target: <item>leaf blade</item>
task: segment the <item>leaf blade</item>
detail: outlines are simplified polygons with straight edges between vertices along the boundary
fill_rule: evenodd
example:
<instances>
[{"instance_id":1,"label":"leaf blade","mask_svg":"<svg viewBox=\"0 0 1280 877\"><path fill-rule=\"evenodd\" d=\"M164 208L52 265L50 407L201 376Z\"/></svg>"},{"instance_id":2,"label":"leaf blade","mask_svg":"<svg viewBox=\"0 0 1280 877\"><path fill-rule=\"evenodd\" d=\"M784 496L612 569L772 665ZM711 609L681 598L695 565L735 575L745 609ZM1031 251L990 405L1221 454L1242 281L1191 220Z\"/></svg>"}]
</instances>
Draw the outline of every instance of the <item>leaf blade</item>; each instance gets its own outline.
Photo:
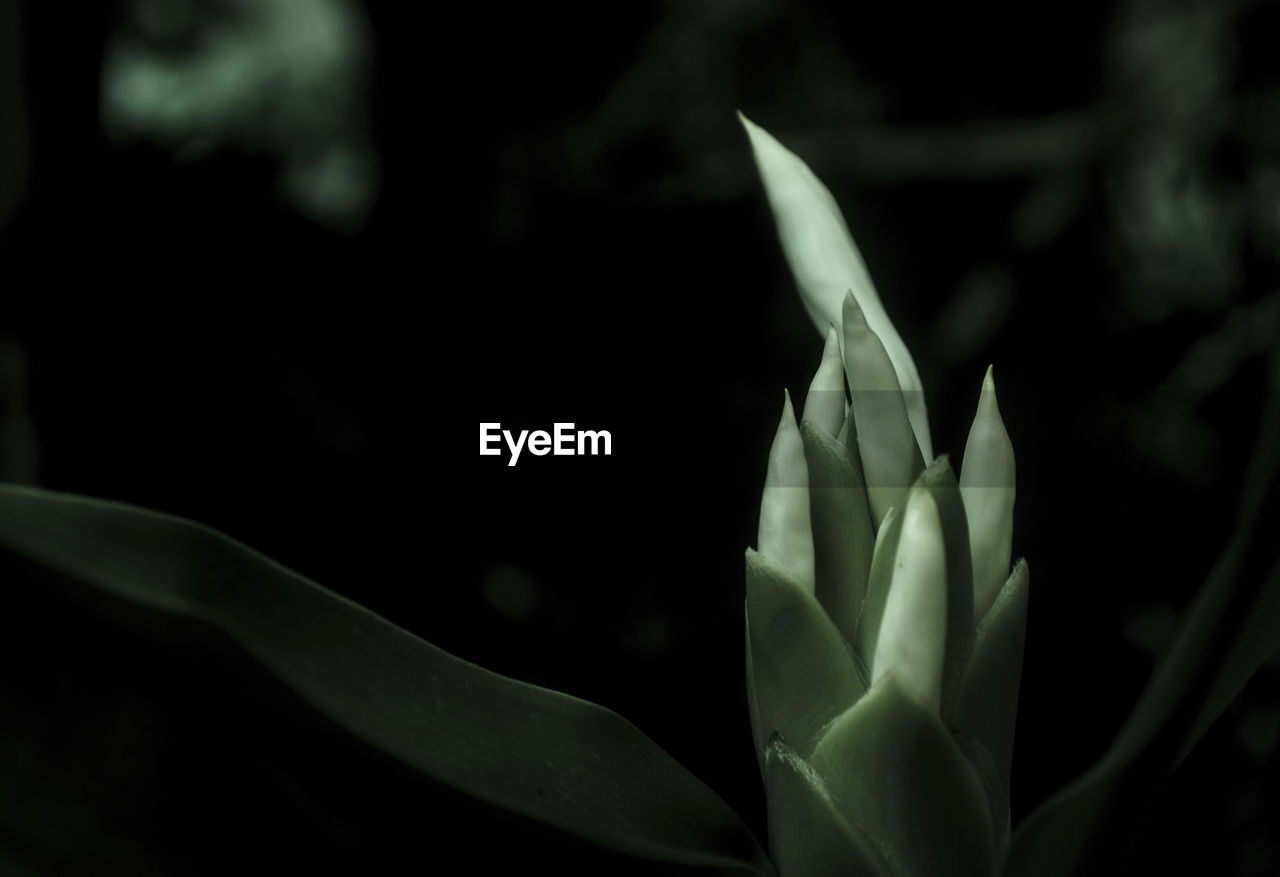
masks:
<instances>
[{"instance_id":1,"label":"leaf blade","mask_svg":"<svg viewBox=\"0 0 1280 877\"><path fill-rule=\"evenodd\" d=\"M0 484L0 546L104 594L201 621L222 631L319 711L369 745L421 773L468 794L622 852L662 861L727 868L758 875L772 875L772 868L749 830L719 797L622 717L598 705L494 674L448 654L356 604L305 579L214 530L178 518L119 504Z\"/></svg>"}]
</instances>

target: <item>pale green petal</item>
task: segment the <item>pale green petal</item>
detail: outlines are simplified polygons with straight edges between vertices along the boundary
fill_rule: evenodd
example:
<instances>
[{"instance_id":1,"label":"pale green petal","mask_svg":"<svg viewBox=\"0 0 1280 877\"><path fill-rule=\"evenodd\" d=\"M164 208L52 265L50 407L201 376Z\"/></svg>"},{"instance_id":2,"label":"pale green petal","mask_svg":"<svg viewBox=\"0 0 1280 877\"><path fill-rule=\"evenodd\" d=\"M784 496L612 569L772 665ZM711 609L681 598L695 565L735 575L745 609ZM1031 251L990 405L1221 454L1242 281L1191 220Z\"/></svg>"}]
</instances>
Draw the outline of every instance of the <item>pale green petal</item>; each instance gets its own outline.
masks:
<instances>
[{"instance_id":1,"label":"pale green petal","mask_svg":"<svg viewBox=\"0 0 1280 877\"><path fill-rule=\"evenodd\" d=\"M839 334L833 326L829 326L821 361L806 395L803 418L833 437L838 435L845 421L847 402L845 394L844 370L841 358Z\"/></svg>"},{"instance_id":2,"label":"pale green petal","mask_svg":"<svg viewBox=\"0 0 1280 877\"><path fill-rule=\"evenodd\" d=\"M902 505L908 490L919 470L917 447L897 377L882 342L868 324L854 294L846 293L842 315L845 367L852 395L852 405L859 449L874 523L879 528L889 508Z\"/></svg>"},{"instance_id":3,"label":"pale green petal","mask_svg":"<svg viewBox=\"0 0 1280 877\"><path fill-rule=\"evenodd\" d=\"M874 534L863 473L858 455L843 443L805 421L800 430L810 477L810 506L814 549L815 595L841 633L851 642L863 602L874 545Z\"/></svg>"},{"instance_id":4,"label":"pale green petal","mask_svg":"<svg viewBox=\"0 0 1280 877\"><path fill-rule=\"evenodd\" d=\"M789 393L784 393L784 409L770 453L761 505L758 535L758 552L772 564L784 572L798 585L812 595L815 587L814 550L810 516L809 479L802 440L796 421Z\"/></svg>"},{"instance_id":5,"label":"pale green petal","mask_svg":"<svg viewBox=\"0 0 1280 877\"><path fill-rule=\"evenodd\" d=\"M1015 491L1015 461L1013 448L999 411L992 370L989 368L983 383L976 415L968 437L959 482L962 499L968 521L974 580L974 618L980 620L992 604L1009 574Z\"/></svg>"},{"instance_id":6,"label":"pale green petal","mask_svg":"<svg viewBox=\"0 0 1280 877\"><path fill-rule=\"evenodd\" d=\"M912 488L904 512L892 578L876 645L871 676L872 686L891 672L917 700L936 714L940 709L947 622L946 556L942 529L937 504L927 487Z\"/></svg>"},{"instance_id":7,"label":"pale green petal","mask_svg":"<svg viewBox=\"0 0 1280 877\"><path fill-rule=\"evenodd\" d=\"M920 376L910 353L889 318L872 283L864 263L833 196L802 160L781 145L774 137L739 113L739 117L747 133L775 220L782 245L807 311L821 333L831 325L839 325L845 292L852 289L873 331L883 341L905 396L910 420L925 461L933 460L932 446Z\"/></svg>"},{"instance_id":8,"label":"pale green petal","mask_svg":"<svg viewBox=\"0 0 1280 877\"><path fill-rule=\"evenodd\" d=\"M874 540L873 554L863 606L857 622L853 645L856 653L866 668L872 665L884 610L892 580L894 562L901 531L901 511L897 506L888 511Z\"/></svg>"},{"instance_id":9,"label":"pale green petal","mask_svg":"<svg viewBox=\"0 0 1280 877\"><path fill-rule=\"evenodd\" d=\"M886 534L892 524L894 518L898 513L897 507L891 507L887 511L880 531L876 535L873 550L873 564L881 563L880 558L885 555L896 551L896 541L890 546L886 547Z\"/></svg>"}]
</instances>

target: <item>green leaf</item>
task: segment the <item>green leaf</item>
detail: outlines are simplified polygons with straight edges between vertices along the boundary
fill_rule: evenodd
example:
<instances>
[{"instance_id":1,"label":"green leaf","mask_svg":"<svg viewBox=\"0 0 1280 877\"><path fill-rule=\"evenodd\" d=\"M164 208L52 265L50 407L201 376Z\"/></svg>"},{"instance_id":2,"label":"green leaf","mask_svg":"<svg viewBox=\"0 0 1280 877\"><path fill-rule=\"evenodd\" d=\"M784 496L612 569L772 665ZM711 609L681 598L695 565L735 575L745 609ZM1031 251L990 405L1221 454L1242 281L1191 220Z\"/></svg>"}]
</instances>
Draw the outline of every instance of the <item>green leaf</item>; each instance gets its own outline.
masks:
<instances>
[{"instance_id":1,"label":"green leaf","mask_svg":"<svg viewBox=\"0 0 1280 877\"><path fill-rule=\"evenodd\" d=\"M804 756L812 751L823 728L858 699L866 690L849 647L816 600L767 564L756 551L747 550L746 573L749 683L756 751L763 765L769 740L778 732Z\"/></svg>"},{"instance_id":2,"label":"green leaf","mask_svg":"<svg viewBox=\"0 0 1280 877\"><path fill-rule=\"evenodd\" d=\"M0 484L0 546L95 592L201 621L223 632L312 706L365 743L421 773L478 798L618 850L649 859L771 875L773 869L748 829L718 796L627 721L601 706L494 674L452 656L357 605L313 583L211 529L174 517L119 504Z\"/></svg>"},{"instance_id":3,"label":"green leaf","mask_svg":"<svg viewBox=\"0 0 1280 877\"><path fill-rule=\"evenodd\" d=\"M1107 752L1083 775L1042 804L1014 832L1003 872L1008 877L1066 877L1115 867L1126 844L1133 813L1144 806L1255 671L1280 645L1280 565L1276 561L1273 538L1259 530L1260 521L1280 519L1280 358L1274 359L1268 406L1244 481L1245 489L1231 540L1184 618L1182 630Z\"/></svg>"},{"instance_id":4,"label":"green leaf","mask_svg":"<svg viewBox=\"0 0 1280 877\"><path fill-rule=\"evenodd\" d=\"M1026 561L1022 559L1017 565L978 626L973 650L961 681L953 730L959 745L975 765L991 803L992 824L996 830L998 844L1004 843L1009 827L1009 782L1026 625L1029 573Z\"/></svg>"},{"instance_id":5,"label":"green leaf","mask_svg":"<svg viewBox=\"0 0 1280 877\"><path fill-rule=\"evenodd\" d=\"M771 852L781 874L787 877L899 877L881 855L875 843L841 814L833 802L824 782L796 751L776 734L767 744L765 777Z\"/></svg>"},{"instance_id":6,"label":"green leaf","mask_svg":"<svg viewBox=\"0 0 1280 877\"><path fill-rule=\"evenodd\" d=\"M807 762L823 782L837 812L874 842L880 855L890 864L889 873L903 877L972 877L994 873L994 845L987 798L973 768L939 719L909 696L894 676L889 674L832 725Z\"/></svg>"},{"instance_id":7,"label":"green leaf","mask_svg":"<svg viewBox=\"0 0 1280 877\"><path fill-rule=\"evenodd\" d=\"M1178 638L1107 752L1084 774L1035 810L1014 832L1004 873L1008 877L1064 877L1102 872L1100 862L1115 862L1126 845L1133 819L1253 673L1280 646L1280 564L1266 575L1244 576L1243 543L1237 538L1220 560L1195 603Z\"/></svg>"},{"instance_id":8,"label":"green leaf","mask_svg":"<svg viewBox=\"0 0 1280 877\"><path fill-rule=\"evenodd\" d=\"M1260 591L1241 621L1222 661L1209 685L1209 693L1201 705L1179 756L1179 761L1187 755L1194 744L1226 708L1262 664L1280 649L1280 563L1277 563L1265 579ZM1280 510L1273 510L1271 514L1278 514Z\"/></svg>"},{"instance_id":9,"label":"green leaf","mask_svg":"<svg viewBox=\"0 0 1280 877\"><path fill-rule=\"evenodd\" d=\"M817 598L846 640L852 643L856 622L864 599L874 542L866 489L859 459L842 443L807 421L800 426L810 483L810 518L813 535Z\"/></svg>"}]
</instances>

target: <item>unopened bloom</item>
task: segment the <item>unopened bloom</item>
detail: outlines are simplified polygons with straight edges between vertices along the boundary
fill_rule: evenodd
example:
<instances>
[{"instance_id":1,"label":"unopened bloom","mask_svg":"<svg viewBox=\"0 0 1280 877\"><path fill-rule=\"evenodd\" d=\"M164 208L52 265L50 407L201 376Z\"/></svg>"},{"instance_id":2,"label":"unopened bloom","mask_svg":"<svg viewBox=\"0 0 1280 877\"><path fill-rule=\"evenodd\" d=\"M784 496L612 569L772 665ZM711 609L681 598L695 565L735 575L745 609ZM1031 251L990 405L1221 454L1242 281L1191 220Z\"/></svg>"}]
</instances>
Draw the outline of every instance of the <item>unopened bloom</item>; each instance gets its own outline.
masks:
<instances>
[{"instance_id":1,"label":"unopened bloom","mask_svg":"<svg viewBox=\"0 0 1280 877\"><path fill-rule=\"evenodd\" d=\"M946 456L934 456L918 371L889 319L831 194L801 160L743 117L788 260L807 309L827 341L798 424L788 395L770 457L761 510L758 549L747 555L748 678L753 730L766 786L773 854L783 877L834 873L933 876L993 874L1009 830L1008 779L1026 612L1027 566L1022 561L1010 572L1014 471L1013 450L999 412L991 370L984 379L958 482Z\"/></svg>"}]
</instances>

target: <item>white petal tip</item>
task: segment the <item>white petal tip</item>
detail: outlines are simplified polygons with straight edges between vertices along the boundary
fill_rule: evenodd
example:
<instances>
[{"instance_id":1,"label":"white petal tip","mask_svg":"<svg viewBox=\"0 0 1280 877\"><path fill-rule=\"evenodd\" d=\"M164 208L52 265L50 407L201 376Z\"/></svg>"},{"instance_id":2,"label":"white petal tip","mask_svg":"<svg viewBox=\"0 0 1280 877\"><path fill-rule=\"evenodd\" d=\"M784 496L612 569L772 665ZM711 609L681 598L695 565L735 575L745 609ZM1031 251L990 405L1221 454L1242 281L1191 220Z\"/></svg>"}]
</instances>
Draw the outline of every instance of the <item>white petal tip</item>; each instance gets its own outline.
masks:
<instances>
[{"instance_id":1,"label":"white petal tip","mask_svg":"<svg viewBox=\"0 0 1280 877\"><path fill-rule=\"evenodd\" d=\"M838 434L845 420L846 402L843 365L838 335L832 326L828 331L821 359L805 396L803 418L834 437Z\"/></svg>"},{"instance_id":2,"label":"white petal tip","mask_svg":"<svg viewBox=\"0 0 1280 877\"><path fill-rule=\"evenodd\" d=\"M791 577L794 582L810 593L814 587L814 567L812 534L810 522L807 467L804 456L803 445L788 391L784 391L783 411L770 453L761 504L757 542L759 554Z\"/></svg>"}]
</instances>

